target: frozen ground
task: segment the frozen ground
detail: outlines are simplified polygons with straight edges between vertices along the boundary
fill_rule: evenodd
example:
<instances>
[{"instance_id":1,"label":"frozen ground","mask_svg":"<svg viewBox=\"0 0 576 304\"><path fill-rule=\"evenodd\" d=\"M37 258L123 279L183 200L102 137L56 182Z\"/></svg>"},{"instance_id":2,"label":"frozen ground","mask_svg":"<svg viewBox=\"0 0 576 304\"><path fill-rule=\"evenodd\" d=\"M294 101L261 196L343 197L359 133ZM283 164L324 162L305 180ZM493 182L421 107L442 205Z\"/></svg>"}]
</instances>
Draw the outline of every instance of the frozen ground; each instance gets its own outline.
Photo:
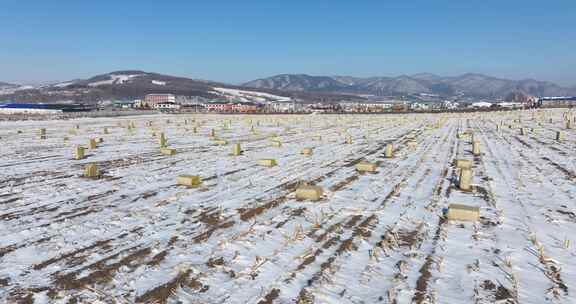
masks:
<instances>
[{"instance_id":1,"label":"frozen ground","mask_svg":"<svg viewBox=\"0 0 576 304\"><path fill-rule=\"evenodd\" d=\"M575 303L576 262L574 244L576 228L576 129L565 130L564 111L434 115L278 116L155 115L126 118L88 118L80 120L0 122L0 303L563 303ZM481 206L480 223L445 222L441 210L454 202ZM472 160L474 192L461 192L455 185L454 159ZM320 202L297 201L293 193L302 180L324 187L326 194ZM73 160L73 147L99 136L104 141L83 160ZM174 179L181 174L198 174L204 179L203 186L194 190L176 185ZM164 131L169 145L179 151L175 156L160 155L156 133ZM96 163L104 173L98 180L81 177L84 164ZM378 163L377 174L356 173L354 165L362 160ZM469 136L457 137L458 132L470 131L481 144L482 156L473 157ZM256 159L275 158L279 165L272 168L258 167ZM212 128L220 138L228 140L228 145L216 145L207 135ZM231 143L241 143L244 155L230 157ZM383 156L386 144L394 143L396 157L389 159ZM270 146L272 133L282 140L282 147ZM299 154L303 147L314 147L312 157ZM565 131L565 141L554 141L557 130ZM39 139L38 128L46 128L46 139ZM352 136L353 144L345 144L346 132ZM521 135L518 127L535 128ZM127 127L131 121L137 126L131 132Z\"/></svg>"}]
</instances>

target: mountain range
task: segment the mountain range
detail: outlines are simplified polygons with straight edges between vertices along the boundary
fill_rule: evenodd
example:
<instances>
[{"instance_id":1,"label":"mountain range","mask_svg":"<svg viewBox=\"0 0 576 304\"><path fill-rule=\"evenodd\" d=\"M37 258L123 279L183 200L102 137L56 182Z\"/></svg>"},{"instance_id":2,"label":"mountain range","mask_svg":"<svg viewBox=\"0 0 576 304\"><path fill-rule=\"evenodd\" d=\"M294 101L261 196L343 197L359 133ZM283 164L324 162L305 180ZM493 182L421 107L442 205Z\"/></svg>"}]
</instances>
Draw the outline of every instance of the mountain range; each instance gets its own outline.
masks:
<instances>
[{"instance_id":1,"label":"mountain range","mask_svg":"<svg viewBox=\"0 0 576 304\"><path fill-rule=\"evenodd\" d=\"M470 73L458 76L445 77L427 73L421 73L408 76L404 75L393 77L371 77L363 78L347 76L313 76L302 74L284 74L248 82L242 85L248 87L304 92L323 92L385 96L402 96L416 94L433 94L443 96L461 96L491 98L502 98L517 90L535 96L563 96L576 94L576 87L567 88L548 82L530 79L520 80L509 80L478 74Z\"/></svg>"},{"instance_id":2,"label":"mountain range","mask_svg":"<svg viewBox=\"0 0 576 304\"><path fill-rule=\"evenodd\" d=\"M3 88L0 84L0 100L20 102L43 102L70 101L92 103L109 100L130 100L142 98L147 94L158 93L169 93L182 96L250 102L287 101L296 100L323 101L351 100L359 98L355 96L342 94L332 94L328 92L290 92L273 89L261 88L250 88L211 81L166 75L135 70L124 70L99 75L86 79L79 79L37 86L21 86L6 84Z\"/></svg>"},{"instance_id":3,"label":"mountain range","mask_svg":"<svg viewBox=\"0 0 576 304\"><path fill-rule=\"evenodd\" d=\"M516 91L535 96L576 96L576 87L567 88L548 82L529 79L523 80L509 80L473 73L450 77L445 77L427 73L423 73L407 76L385 77L317 76L301 74L284 74L256 80L239 85L153 73L136 70L125 70L103 74L88 78L33 86L0 82L0 101L39 102L70 101L92 103L109 100L128 100L141 98L147 94L156 93L171 93L177 95L237 101L267 102L286 101L330 102L344 100L362 100L372 97L396 97L414 95L437 95L441 97L503 98Z\"/></svg>"},{"instance_id":4,"label":"mountain range","mask_svg":"<svg viewBox=\"0 0 576 304\"><path fill-rule=\"evenodd\" d=\"M19 85L4 82L0 82L0 89L7 88L17 87Z\"/></svg>"}]
</instances>

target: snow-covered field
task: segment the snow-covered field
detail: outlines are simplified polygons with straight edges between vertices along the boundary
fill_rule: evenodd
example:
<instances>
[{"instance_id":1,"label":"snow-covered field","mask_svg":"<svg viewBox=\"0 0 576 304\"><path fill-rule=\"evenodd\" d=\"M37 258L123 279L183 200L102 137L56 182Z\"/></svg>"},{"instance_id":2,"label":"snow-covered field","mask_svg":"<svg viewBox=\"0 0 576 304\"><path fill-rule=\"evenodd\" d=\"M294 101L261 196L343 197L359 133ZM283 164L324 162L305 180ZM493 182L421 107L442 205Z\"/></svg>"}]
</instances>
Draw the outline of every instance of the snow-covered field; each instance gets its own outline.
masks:
<instances>
[{"instance_id":1,"label":"snow-covered field","mask_svg":"<svg viewBox=\"0 0 576 304\"><path fill-rule=\"evenodd\" d=\"M564 111L552 111L473 114L343 115L277 116L158 115L133 118L90 118L80 120L0 122L0 303L533 303L576 303L576 248L574 244L576 228L576 129L565 129ZM442 212L451 202L480 206L481 219L478 223L445 221ZM473 192L464 192L457 189L454 159L467 159L473 161ZM326 195L318 202L296 200L294 191L301 181L323 186ZM73 160L73 147L98 137L104 138L96 149L88 150L86 160ZM204 184L199 188L176 186L176 176L183 174L201 175ZM164 132L170 147L178 150L176 156L161 155L154 133ZM102 171L101 179L82 178L84 164L95 163ZM469 136L457 136L459 132L470 131L481 144L482 156L472 156ZM354 166L363 159L378 164L377 173L357 173ZM259 158L276 158L278 166L269 168L256 165ZM242 143L242 156L230 156L232 143ZM208 135L211 129L229 145L217 145ZM395 158L384 158L385 145L394 144ZM283 142L281 147L272 146L269 138L275 135ZM315 148L312 157L299 154L304 147ZM565 141L555 141L557 130L565 131ZM46 139L39 139L38 128L46 128ZM346 134L352 136L352 144L346 144ZM529 128L520 136L519 126Z\"/></svg>"}]
</instances>

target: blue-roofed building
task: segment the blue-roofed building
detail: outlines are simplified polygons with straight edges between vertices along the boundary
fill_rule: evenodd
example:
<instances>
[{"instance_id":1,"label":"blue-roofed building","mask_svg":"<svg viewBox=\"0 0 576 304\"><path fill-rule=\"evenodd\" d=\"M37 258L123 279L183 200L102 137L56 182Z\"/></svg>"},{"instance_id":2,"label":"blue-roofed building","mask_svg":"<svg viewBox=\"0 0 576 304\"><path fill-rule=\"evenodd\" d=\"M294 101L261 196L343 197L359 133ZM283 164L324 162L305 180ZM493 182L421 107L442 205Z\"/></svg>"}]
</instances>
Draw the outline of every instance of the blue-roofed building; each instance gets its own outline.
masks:
<instances>
[{"instance_id":1,"label":"blue-roofed building","mask_svg":"<svg viewBox=\"0 0 576 304\"><path fill-rule=\"evenodd\" d=\"M543 97L539 98L538 103L539 107L576 107L576 97L570 97L566 96L568 97Z\"/></svg>"},{"instance_id":2,"label":"blue-roofed building","mask_svg":"<svg viewBox=\"0 0 576 304\"><path fill-rule=\"evenodd\" d=\"M56 114L70 112L83 112L93 110L93 107L81 104L55 104L33 103L0 103L0 114Z\"/></svg>"}]
</instances>

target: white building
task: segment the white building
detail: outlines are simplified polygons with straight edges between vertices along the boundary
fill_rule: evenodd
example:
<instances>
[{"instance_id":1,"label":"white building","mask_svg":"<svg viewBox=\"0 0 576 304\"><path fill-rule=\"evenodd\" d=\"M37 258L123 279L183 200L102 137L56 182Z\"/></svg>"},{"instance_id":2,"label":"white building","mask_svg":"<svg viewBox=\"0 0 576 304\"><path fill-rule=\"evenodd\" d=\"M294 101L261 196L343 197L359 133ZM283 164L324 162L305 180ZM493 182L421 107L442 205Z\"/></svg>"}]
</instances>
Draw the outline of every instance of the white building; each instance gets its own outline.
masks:
<instances>
[{"instance_id":1,"label":"white building","mask_svg":"<svg viewBox=\"0 0 576 304\"><path fill-rule=\"evenodd\" d=\"M145 96L144 101L144 105L151 108L155 108L155 105L159 103L176 103L176 99L175 95L171 94L149 94Z\"/></svg>"},{"instance_id":2,"label":"white building","mask_svg":"<svg viewBox=\"0 0 576 304\"><path fill-rule=\"evenodd\" d=\"M266 110L270 112L299 112L304 110L304 108L302 104L294 102L289 102L277 101L275 102L268 102L266 106Z\"/></svg>"},{"instance_id":3,"label":"white building","mask_svg":"<svg viewBox=\"0 0 576 304\"><path fill-rule=\"evenodd\" d=\"M391 110L392 106L393 106L394 102L388 101L369 101L365 102L340 102L339 104L345 112L385 112Z\"/></svg>"},{"instance_id":4,"label":"white building","mask_svg":"<svg viewBox=\"0 0 576 304\"><path fill-rule=\"evenodd\" d=\"M0 114L57 114L67 112L77 112L88 111L93 108L83 105L79 104L46 104L40 103L36 104L32 103L8 103L6 104L0 104Z\"/></svg>"},{"instance_id":5,"label":"white building","mask_svg":"<svg viewBox=\"0 0 576 304\"><path fill-rule=\"evenodd\" d=\"M162 102L164 103L158 103L154 104L153 108L156 110L179 110L181 107L181 105L176 103Z\"/></svg>"},{"instance_id":6,"label":"white building","mask_svg":"<svg viewBox=\"0 0 576 304\"><path fill-rule=\"evenodd\" d=\"M492 105L492 103L486 102L477 102L473 103L468 107L473 108L490 108Z\"/></svg>"}]
</instances>

